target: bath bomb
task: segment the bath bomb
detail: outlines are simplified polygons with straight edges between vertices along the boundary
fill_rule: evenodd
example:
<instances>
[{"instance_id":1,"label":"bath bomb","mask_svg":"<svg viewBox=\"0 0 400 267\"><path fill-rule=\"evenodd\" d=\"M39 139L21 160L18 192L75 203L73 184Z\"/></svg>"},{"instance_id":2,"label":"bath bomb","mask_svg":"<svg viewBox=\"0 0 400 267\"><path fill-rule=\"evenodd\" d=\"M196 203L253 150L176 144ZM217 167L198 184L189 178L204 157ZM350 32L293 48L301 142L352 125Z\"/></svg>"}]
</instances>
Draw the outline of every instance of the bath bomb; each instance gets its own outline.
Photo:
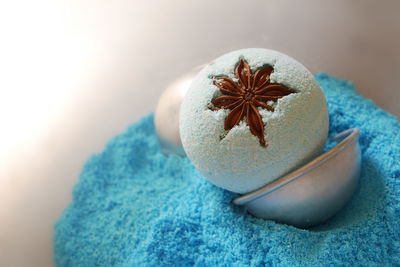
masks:
<instances>
[{"instance_id":1,"label":"bath bomb","mask_svg":"<svg viewBox=\"0 0 400 267\"><path fill-rule=\"evenodd\" d=\"M301 64L287 55L268 49L253 48L234 51L217 58L200 71L194 79L181 105L179 120L180 135L184 150L192 163L205 178L215 185L237 193L246 193L257 189L283 176L304 164L319 154L323 148L328 134L329 122L327 106L324 94L312 74Z\"/></svg>"}]
</instances>

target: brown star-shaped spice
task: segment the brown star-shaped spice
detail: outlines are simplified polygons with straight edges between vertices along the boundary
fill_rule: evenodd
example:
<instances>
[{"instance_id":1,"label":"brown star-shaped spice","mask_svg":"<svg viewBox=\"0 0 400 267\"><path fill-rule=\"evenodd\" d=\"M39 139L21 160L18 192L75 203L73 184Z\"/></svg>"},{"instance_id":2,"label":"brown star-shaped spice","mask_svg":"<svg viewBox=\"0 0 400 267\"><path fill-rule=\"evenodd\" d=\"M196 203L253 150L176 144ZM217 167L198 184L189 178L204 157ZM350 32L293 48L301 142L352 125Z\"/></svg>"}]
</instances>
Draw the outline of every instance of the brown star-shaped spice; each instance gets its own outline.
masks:
<instances>
[{"instance_id":1,"label":"brown star-shaped spice","mask_svg":"<svg viewBox=\"0 0 400 267\"><path fill-rule=\"evenodd\" d=\"M225 130L228 131L238 124L245 117L248 125L252 134L258 137L261 146L266 147L264 136L264 126L260 113L259 115L258 107L264 108L272 112L275 109L266 103L268 101L276 101L281 98L295 92L280 84L270 84L270 76L274 69L270 66L265 66L257 70L254 75L246 61L242 57L239 63L235 69L235 75L238 80L238 84L228 77L219 76L213 77L214 83L219 89L223 96L216 97L212 102L216 110L221 109L231 109L225 120Z\"/></svg>"}]
</instances>

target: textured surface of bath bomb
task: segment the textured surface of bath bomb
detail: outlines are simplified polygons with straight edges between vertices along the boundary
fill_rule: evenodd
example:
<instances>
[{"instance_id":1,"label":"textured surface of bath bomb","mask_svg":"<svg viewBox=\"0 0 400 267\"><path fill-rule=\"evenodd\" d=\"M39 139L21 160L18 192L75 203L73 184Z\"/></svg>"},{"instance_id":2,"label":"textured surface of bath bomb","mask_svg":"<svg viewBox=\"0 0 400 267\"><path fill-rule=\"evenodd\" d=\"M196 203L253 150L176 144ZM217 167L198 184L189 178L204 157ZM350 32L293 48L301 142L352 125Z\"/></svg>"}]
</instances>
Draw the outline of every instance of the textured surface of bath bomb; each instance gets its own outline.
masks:
<instances>
[{"instance_id":1,"label":"textured surface of bath bomb","mask_svg":"<svg viewBox=\"0 0 400 267\"><path fill-rule=\"evenodd\" d=\"M327 106L324 94L312 74L300 63L288 56L272 50L251 48L235 51L221 56L207 66L196 76L183 101L180 114L180 134L185 151L192 163L206 179L218 186L234 192L243 193L252 191L276 179L298 167L317 155L323 148L328 134L329 120ZM237 125L231 128L226 126L226 119L228 115L234 108L217 108L214 102L216 98L230 93L223 92L217 85L221 83L221 77L228 77L240 88L245 88L244 83L250 88L255 78L257 70L268 67L273 69L269 79L269 84L279 84L292 92L276 100L261 101L270 106L273 110L261 106L257 107L263 127L263 132L260 137L253 133L249 126L247 108L244 109L245 114ZM251 72L250 80L239 78L243 71L237 70L240 64L247 64Z\"/></svg>"}]
</instances>

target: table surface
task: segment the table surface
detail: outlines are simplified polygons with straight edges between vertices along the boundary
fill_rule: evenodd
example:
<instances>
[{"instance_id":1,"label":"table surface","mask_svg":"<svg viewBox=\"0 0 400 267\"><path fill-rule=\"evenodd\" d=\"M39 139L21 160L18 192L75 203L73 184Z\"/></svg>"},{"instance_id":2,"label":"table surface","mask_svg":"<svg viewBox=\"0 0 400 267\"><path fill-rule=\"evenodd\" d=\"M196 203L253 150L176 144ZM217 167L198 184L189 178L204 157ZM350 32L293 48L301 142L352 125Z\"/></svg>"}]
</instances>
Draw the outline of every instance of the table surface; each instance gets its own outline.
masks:
<instances>
[{"instance_id":1,"label":"table surface","mask_svg":"<svg viewBox=\"0 0 400 267\"><path fill-rule=\"evenodd\" d=\"M71 191L78 178L82 166L91 154L100 152L108 140L144 115L154 110L158 97L170 82L192 68L229 51L249 47L263 47L279 50L297 59L313 72L323 71L344 79L352 80L360 92L391 113L400 116L400 91L397 85L400 81L400 15L400 1L307 1L195 1L124 1L74 1L26 0L0 4L0 30L2 38L0 46L0 115L2 126L0 137L0 266L52 266L53 248L52 240L54 223L71 200Z\"/></svg>"}]
</instances>

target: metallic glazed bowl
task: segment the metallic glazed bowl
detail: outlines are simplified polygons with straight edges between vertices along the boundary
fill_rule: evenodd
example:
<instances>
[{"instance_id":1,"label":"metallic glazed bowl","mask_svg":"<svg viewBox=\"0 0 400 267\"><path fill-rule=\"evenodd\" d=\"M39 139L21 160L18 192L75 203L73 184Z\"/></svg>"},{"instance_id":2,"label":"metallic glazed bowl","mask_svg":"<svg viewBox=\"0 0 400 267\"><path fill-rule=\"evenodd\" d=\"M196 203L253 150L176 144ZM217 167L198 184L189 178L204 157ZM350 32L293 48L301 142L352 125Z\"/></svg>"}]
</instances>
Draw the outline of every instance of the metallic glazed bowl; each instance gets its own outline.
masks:
<instances>
[{"instance_id":1,"label":"metallic glazed bowl","mask_svg":"<svg viewBox=\"0 0 400 267\"><path fill-rule=\"evenodd\" d=\"M352 195L357 185L360 169L361 156L358 141L359 129L349 129L333 137L339 144L302 167L252 192L246 194L233 200L235 205L244 205L250 213L259 218L269 219L303 228L318 224L330 218L344 206ZM155 113L155 126L162 150L165 154L173 153L181 156L185 155L180 138L179 129L179 112L181 103L194 77L204 65L197 68L173 82L160 97Z\"/></svg>"},{"instance_id":2,"label":"metallic glazed bowl","mask_svg":"<svg viewBox=\"0 0 400 267\"><path fill-rule=\"evenodd\" d=\"M202 65L195 68L190 72L173 81L166 89L160 97L155 111L154 120L155 126L160 144L163 151L165 154L171 153L183 156L185 155L180 138L179 129L179 116L180 106L185 95L193 79L196 75L205 65Z\"/></svg>"},{"instance_id":3,"label":"metallic glazed bowl","mask_svg":"<svg viewBox=\"0 0 400 267\"><path fill-rule=\"evenodd\" d=\"M357 186L358 180L360 173L361 155L358 142L359 130L355 128L341 132L333 138L340 142L334 147L302 167L277 180L274 181L257 190L232 200L235 205L244 205L250 213L257 217L268 219L302 228L308 227L322 222L333 216L336 213L348 202Z\"/></svg>"}]
</instances>

